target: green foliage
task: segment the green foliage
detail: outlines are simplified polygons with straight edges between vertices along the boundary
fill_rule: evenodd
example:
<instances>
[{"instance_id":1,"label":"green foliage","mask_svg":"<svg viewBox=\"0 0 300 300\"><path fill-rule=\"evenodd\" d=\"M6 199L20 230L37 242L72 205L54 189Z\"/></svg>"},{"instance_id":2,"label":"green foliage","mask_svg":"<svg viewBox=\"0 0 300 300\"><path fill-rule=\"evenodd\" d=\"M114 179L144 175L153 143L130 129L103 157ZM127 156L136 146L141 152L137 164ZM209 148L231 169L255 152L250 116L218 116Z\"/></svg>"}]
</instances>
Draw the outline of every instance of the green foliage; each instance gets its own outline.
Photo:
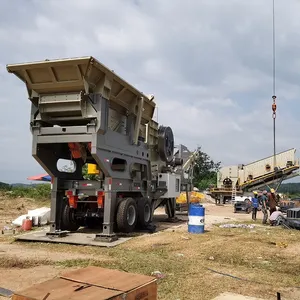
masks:
<instances>
[{"instance_id":1,"label":"green foliage","mask_svg":"<svg viewBox=\"0 0 300 300\"><path fill-rule=\"evenodd\" d=\"M300 193L286 193L286 196L290 198L300 198Z\"/></svg>"},{"instance_id":2,"label":"green foliage","mask_svg":"<svg viewBox=\"0 0 300 300\"><path fill-rule=\"evenodd\" d=\"M83 178L87 180L98 180L99 178L99 176L95 174L88 174L88 168L87 164L85 164L82 169Z\"/></svg>"},{"instance_id":3,"label":"green foliage","mask_svg":"<svg viewBox=\"0 0 300 300\"><path fill-rule=\"evenodd\" d=\"M281 184L277 191L278 192L284 194L288 197L291 198L300 197L300 183L284 183L286 184ZM264 189L268 191L272 188L277 189L278 182L273 184L270 184L263 187L260 189L264 190Z\"/></svg>"},{"instance_id":4,"label":"green foliage","mask_svg":"<svg viewBox=\"0 0 300 300\"><path fill-rule=\"evenodd\" d=\"M287 184L283 184L279 187L278 192L282 193L286 193L294 195L294 194L298 194L299 196L300 192L300 183L285 183Z\"/></svg>"},{"instance_id":5,"label":"green foliage","mask_svg":"<svg viewBox=\"0 0 300 300\"><path fill-rule=\"evenodd\" d=\"M10 189L10 185L2 182L0 182L0 190L9 190Z\"/></svg>"},{"instance_id":6,"label":"green foliage","mask_svg":"<svg viewBox=\"0 0 300 300\"><path fill-rule=\"evenodd\" d=\"M25 186L11 186L7 189L4 189L0 188L0 190L5 191L8 197L15 198L20 197L38 199L49 199L51 195L51 188L50 184L35 184L37 185Z\"/></svg>"},{"instance_id":7,"label":"green foliage","mask_svg":"<svg viewBox=\"0 0 300 300\"><path fill-rule=\"evenodd\" d=\"M216 185L217 179L217 172L211 172L211 173L206 179L205 177L198 182L197 185L194 185L201 191L205 190L211 186L214 185Z\"/></svg>"},{"instance_id":8,"label":"green foliage","mask_svg":"<svg viewBox=\"0 0 300 300\"><path fill-rule=\"evenodd\" d=\"M217 179L217 172L219 171L221 164L221 162L215 162L211 159L209 155L204 152L199 147L198 152L198 157L194 170L194 177L193 184L201 190L206 190L209 186L217 184L216 183Z\"/></svg>"}]
</instances>

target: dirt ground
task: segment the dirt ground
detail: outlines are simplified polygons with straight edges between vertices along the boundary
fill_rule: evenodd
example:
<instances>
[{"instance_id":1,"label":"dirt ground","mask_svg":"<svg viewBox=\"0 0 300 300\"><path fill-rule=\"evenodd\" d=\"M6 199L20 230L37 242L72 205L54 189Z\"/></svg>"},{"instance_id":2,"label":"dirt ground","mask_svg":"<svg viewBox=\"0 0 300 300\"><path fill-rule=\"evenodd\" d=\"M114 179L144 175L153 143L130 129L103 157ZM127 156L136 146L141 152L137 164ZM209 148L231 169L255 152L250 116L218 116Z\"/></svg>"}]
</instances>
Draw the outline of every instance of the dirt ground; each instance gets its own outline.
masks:
<instances>
[{"instance_id":1,"label":"dirt ground","mask_svg":"<svg viewBox=\"0 0 300 300\"><path fill-rule=\"evenodd\" d=\"M261 225L262 214L258 211L258 220L253 223L249 214L235 214L231 205L219 206L209 203L205 203L205 234L193 235L188 233L186 222L171 224L159 223L165 230L150 234L140 235L112 249L86 246L77 246L58 244L15 242L12 236L6 235L0 235L0 275L0 287L18 291L40 282L50 279L65 271L92 265L122 270L149 275L154 271L159 271L166 276L158 282L158 299L167 299L210 300L225 292L238 293L248 296L253 296L265 299L276 299L276 292L280 290L283 299L300 299L300 280L299 276L300 262L300 235L299 231L271 227ZM29 199L0 199L0 228L8 224L15 218L24 213L29 209L36 208L36 203ZM233 228L235 229L221 228L217 225L224 222L235 223L255 224L255 229ZM161 221L165 217L162 210L158 209L156 218ZM186 221L187 216L183 214L178 216ZM15 212L12 207L21 207ZM1 300L6 298L0 296Z\"/></svg>"}]
</instances>

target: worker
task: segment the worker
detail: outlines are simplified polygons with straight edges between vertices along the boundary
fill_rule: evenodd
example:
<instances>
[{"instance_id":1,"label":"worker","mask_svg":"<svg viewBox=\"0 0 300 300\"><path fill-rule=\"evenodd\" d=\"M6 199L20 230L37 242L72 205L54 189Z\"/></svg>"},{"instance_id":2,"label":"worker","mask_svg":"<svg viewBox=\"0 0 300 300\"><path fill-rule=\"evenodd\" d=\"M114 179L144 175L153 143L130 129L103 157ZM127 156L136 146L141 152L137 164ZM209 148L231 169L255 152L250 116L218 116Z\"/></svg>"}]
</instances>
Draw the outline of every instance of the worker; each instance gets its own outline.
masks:
<instances>
[{"instance_id":1,"label":"worker","mask_svg":"<svg viewBox=\"0 0 300 300\"><path fill-rule=\"evenodd\" d=\"M258 191L258 197L257 195L259 206L260 210L262 205L261 204L262 191Z\"/></svg>"},{"instance_id":2,"label":"worker","mask_svg":"<svg viewBox=\"0 0 300 300\"><path fill-rule=\"evenodd\" d=\"M280 208L281 198L281 197L279 193L277 193L276 196L276 202L277 206L279 206Z\"/></svg>"},{"instance_id":3,"label":"worker","mask_svg":"<svg viewBox=\"0 0 300 300\"><path fill-rule=\"evenodd\" d=\"M269 220L271 226L277 226L281 224L285 221L285 217L281 211L280 207L279 209L275 211L270 215Z\"/></svg>"},{"instance_id":4,"label":"worker","mask_svg":"<svg viewBox=\"0 0 300 300\"><path fill-rule=\"evenodd\" d=\"M262 224L266 224L267 222L268 217L267 204L267 192L268 191L264 190L260 198L260 202L263 215L263 219Z\"/></svg>"},{"instance_id":5,"label":"worker","mask_svg":"<svg viewBox=\"0 0 300 300\"><path fill-rule=\"evenodd\" d=\"M252 204L252 220L256 220L257 212L259 204L258 197L258 193L259 192L255 191L253 192L253 196L251 200Z\"/></svg>"},{"instance_id":6,"label":"worker","mask_svg":"<svg viewBox=\"0 0 300 300\"><path fill-rule=\"evenodd\" d=\"M275 192L275 191L272 187L270 190L270 193L268 193L268 205L270 209L270 215L274 212L276 211L277 199Z\"/></svg>"}]
</instances>

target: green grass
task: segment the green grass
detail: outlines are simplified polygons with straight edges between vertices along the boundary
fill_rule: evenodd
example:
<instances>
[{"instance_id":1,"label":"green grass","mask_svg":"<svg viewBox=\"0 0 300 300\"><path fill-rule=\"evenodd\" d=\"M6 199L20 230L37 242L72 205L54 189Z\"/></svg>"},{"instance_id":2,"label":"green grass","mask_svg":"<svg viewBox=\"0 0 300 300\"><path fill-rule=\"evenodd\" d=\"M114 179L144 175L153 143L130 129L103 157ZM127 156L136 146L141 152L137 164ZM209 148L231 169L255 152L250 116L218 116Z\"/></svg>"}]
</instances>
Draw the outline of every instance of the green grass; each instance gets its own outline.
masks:
<instances>
[{"instance_id":1,"label":"green grass","mask_svg":"<svg viewBox=\"0 0 300 300\"><path fill-rule=\"evenodd\" d=\"M92 253L96 257L97 253L108 256L113 261L78 260L58 263L62 266L69 267L82 267L90 265L119 269L124 271L149 275L154 271L159 271L167 276L159 281L159 299L211 299L223 291L239 292L251 296L260 296L271 300L270 293L276 296L276 291L291 286L300 286L298 271L300 267L300 259L297 254L300 234L298 231L290 231L279 228L260 227L253 230L217 228L203 235L189 235L190 239L186 240L182 238L183 233L173 232L165 232L156 236L145 238L136 239L112 249L89 248L88 252ZM250 281L239 281L235 279L213 273L208 268L243 278ZM287 243L287 248L277 246L281 242Z\"/></svg>"},{"instance_id":2,"label":"green grass","mask_svg":"<svg viewBox=\"0 0 300 300\"><path fill-rule=\"evenodd\" d=\"M251 230L239 228L230 229L215 227L207 233L199 235L191 235L186 232L174 231L167 231L135 238L114 248L106 248L45 243L27 244L28 249L42 249L57 253L58 257L61 252L73 254L86 254L88 258L78 259L71 259L52 262L53 267L66 268L80 268L93 265L107 268L148 275L155 271L159 271L166 276L158 281L158 299L162 300L167 299L211 300L219 294L226 291L268 299L275 299L277 290L281 292L284 299L300 299L291 297L285 293L288 287L300 286L300 279L298 272L300 265L299 246L300 231L294 230L286 230L279 227L260 226ZM212 272L209 268L213 270L245 279L239 280ZM24 265L31 265L28 261Z\"/></svg>"},{"instance_id":3,"label":"green grass","mask_svg":"<svg viewBox=\"0 0 300 300\"><path fill-rule=\"evenodd\" d=\"M237 229L216 228L202 235L191 235L180 232L164 232L131 240L114 248L82 247L67 245L32 245L31 247L41 248L46 247L50 251L63 251L73 253L85 253L93 259L78 259L55 262L55 266L65 268L82 268L90 265L148 275L155 271L165 274L165 278L159 280L158 285L159 299L210 299L225 291L235 292L250 296L257 296L267 299L272 299L277 291L284 291L287 287L300 286L300 280L298 273L300 266L300 258L298 252L300 232L293 230L285 230L281 228L260 227L253 230L236 228ZM245 279L242 281L212 272L208 268ZM287 243L287 247L280 247L281 242Z\"/></svg>"},{"instance_id":4,"label":"green grass","mask_svg":"<svg viewBox=\"0 0 300 300\"><path fill-rule=\"evenodd\" d=\"M180 284L181 278L188 276L191 263L184 260L180 260L176 254L172 255L168 247L159 248L156 247L146 252L141 249L129 249L125 247L124 249L118 248L106 250L102 249L91 249L92 252L97 252L108 255L109 261L98 261L95 259L82 259L68 260L56 262L56 266L67 268L80 268L90 266L96 266L113 269L116 269L127 272L149 275L156 270L166 275L166 278L159 280L159 292L160 296L165 296L167 300L169 295L180 295L176 292L178 284Z\"/></svg>"},{"instance_id":5,"label":"green grass","mask_svg":"<svg viewBox=\"0 0 300 300\"><path fill-rule=\"evenodd\" d=\"M84 268L89 266L93 266L106 267L108 264L104 262L95 260L96 259L75 259L71 260L68 260L58 261L54 264L57 266L65 268Z\"/></svg>"},{"instance_id":6,"label":"green grass","mask_svg":"<svg viewBox=\"0 0 300 300\"><path fill-rule=\"evenodd\" d=\"M37 185L26 187L18 186L9 188L11 189L4 194L10 198L16 198L20 197L22 198L43 199L49 199L51 194L50 184L37 184Z\"/></svg>"}]
</instances>

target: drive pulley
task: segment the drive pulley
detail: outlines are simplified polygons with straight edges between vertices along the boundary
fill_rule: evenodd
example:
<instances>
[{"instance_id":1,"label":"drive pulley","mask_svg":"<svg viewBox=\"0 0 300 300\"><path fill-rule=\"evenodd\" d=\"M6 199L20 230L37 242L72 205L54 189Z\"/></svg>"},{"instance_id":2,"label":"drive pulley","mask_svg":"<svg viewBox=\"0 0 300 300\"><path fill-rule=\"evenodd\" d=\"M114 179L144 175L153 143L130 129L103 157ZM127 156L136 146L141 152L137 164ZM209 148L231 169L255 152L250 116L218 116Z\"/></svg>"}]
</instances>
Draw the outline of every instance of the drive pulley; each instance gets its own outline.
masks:
<instances>
[{"instance_id":1,"label":"drive pulley","mask_svg":"<svg viewBox=\"0 0 300 300\"><path fill-rule=\"evenodd\" d=\"M174 152L174 137L172 129L170 127L160 126L158 130L158 152L161 159L165 162L169 163L173 160Z\"/></svg>"}]
</instances>

